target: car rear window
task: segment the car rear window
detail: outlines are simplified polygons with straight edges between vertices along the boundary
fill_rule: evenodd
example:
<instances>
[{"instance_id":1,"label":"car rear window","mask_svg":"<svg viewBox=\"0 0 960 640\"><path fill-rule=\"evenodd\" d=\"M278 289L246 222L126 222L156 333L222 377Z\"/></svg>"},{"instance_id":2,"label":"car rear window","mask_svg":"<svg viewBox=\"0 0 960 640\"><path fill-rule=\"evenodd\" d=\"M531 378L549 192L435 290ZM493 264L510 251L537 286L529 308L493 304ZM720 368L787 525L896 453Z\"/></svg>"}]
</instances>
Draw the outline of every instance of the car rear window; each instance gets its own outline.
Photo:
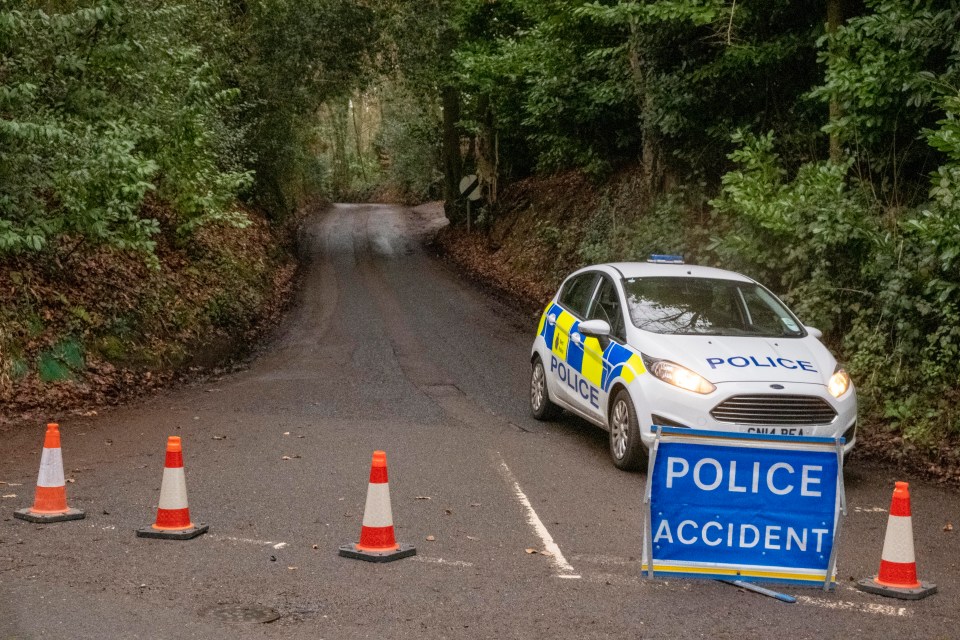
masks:
<instances>
[{"instance_id":1,"label":"car rear window","mask_svg":"<svg viewBox=\"0 0 960 640\"><path fill-rule=\"evenodd\" d=\"M624 284L631 321L640 329L663 334L684 334L783 337L801 337L806 335L801 323L773 294L755 283L703 278L650 277L625 279Z\"/></svg>"}]
</instances>

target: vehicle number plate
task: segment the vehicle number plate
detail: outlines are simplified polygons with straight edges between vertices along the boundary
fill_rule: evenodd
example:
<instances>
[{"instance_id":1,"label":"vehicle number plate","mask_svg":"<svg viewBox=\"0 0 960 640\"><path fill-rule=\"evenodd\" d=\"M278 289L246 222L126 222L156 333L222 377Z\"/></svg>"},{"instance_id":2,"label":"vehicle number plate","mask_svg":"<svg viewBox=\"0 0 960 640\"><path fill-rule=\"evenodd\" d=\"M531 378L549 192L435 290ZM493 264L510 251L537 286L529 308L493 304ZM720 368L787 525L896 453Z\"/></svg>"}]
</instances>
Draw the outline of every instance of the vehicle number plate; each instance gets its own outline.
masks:
<instances>
[{"instance_id":1,"label":"vehicle number plate","mask_svg":"<svg viewBox=\"0 0 960 640\"><path fill-rule=\"evenodd\" d=\"M803 428L797 427L750 427L746 429L746 433L752 433L776 435L805 436Z\"/></svg>"}]
</instances>

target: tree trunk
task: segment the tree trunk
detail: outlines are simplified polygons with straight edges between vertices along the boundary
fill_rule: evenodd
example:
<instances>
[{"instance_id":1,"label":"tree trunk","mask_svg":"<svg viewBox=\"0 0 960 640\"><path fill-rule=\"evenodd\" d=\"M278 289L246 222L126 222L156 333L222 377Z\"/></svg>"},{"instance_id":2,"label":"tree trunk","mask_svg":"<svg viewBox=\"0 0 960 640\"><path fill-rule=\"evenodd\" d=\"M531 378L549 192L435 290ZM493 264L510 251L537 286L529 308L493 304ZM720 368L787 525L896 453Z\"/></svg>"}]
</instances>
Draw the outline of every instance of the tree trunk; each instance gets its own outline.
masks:
<instances>
[{"instance_id":1,"label":"tree trunk","mask_svg":"<svg viewBox=\"0 0 960 640\"><path fill-rule=\"evenodd\" d=\"M497 201L498 183L498 156L496 124L489 94L484 93L477 97L477 110L480 123L480 129L477 136L476 172L484 189L487 202L492 204Z\"/></svg>"},{"instance_id":2,"label":"tree trunk","mask_svg":"<svg viewBox=\"0 0 960 640\"><path fill-rule=\"evenodd\" d=\"M363 181L366 183L367 179L364 163L362 144L361 129L358 121L357 112L359 108L358 103L362 100L362 96L355 96L350 103L352 106L352 115L355 138L355 144L357 157L357 161Z\"/></svg>"},{"instance_id":3,"label":"tree trunk","mask_svg":"<svg viewBox=\"0 0 960 640\"><path fill-rule=\"evenodd\" d=\"M831 36L835 33L842 23L844 14L844 0L827 0L827 33ZM829 156L832 161L839 162L842 156L842 151L838 134L835 132L831 132L829 142ZM842 115L842 111L836 97L830 99L829 108L829 118L830 122L836 122Z\"/></svg>"},{"instance_id":4,"label":"tree trunk","mask_svg":"<svg viewBox=\"0 0 960 640\"><path fill-rule=\"evenodd\" d=\"M441 98L443 111L442 118L443 137L442 142L442 162L444 170L444 206L446 215L452 225L457 226L464 223L466 218L465 209L460 201L459 195L459 182L462 176L462 166L460 144L460 137L457 125L460 118L460 95L458 90L453 87L447 86L442 89Z\"/></svg>"},{"instance_id":5,"label":"tree trunk","mask_svg":"<svg viewBox=\"0 0 960 640\"><path fill-rule=\"evenodd\" d=\"M648 88L654 72L652 62L644 57L644 47L641 41L641 32L638 24L634 21L631 25L629 56L631 71L639 100L641 127L643 137L641 157L644 186L649 203L662 188L663 172L661 158L662 154L658 136L649 121L655 106Z\"/></svg>"},{"instance_id":6,"label":"tree trunk","mask_svg":"<svg viewBox=\"0 0 960 640\"><path fill-rule=\"evenodd\" d=\"M350 184L350 170L347 156L348 116L349 104L348 99L332 100L331 113L331 119L334 136L334 151L332 161L331 185L335 195L339 199L348 191Z\"/></svg>"}]
</instances>

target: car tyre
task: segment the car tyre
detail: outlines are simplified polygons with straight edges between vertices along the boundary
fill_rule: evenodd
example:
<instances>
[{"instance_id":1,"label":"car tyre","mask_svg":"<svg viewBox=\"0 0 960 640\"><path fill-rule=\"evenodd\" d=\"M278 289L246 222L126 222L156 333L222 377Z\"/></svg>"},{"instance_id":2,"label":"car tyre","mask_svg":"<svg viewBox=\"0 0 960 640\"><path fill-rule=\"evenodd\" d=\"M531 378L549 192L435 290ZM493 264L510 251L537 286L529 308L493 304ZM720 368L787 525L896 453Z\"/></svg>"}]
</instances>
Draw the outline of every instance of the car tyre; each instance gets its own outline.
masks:
<instances>
[{"instance_id":1,"label":"car tyre","mask_svg":"<svg viewBox=\"0 0 960 640\"><path fill-rule=\"evenodd\" d=\"M641 467L647 458L647 450L641 439L636 410L629 394L626 389L620 388L614 397L608 420L610 453L615 466L622 470L635 470Z\"/></svg>"},{"instance_id":2,"label":"car tyre","mask_svg":"<svg viewBox=\"0 0 960 640\"><path fill-rule=\"evenodd\" d=\"M543 421L554 419L560 414L560 407L553 403L549 396L549 392L546 377L545 369L541 359L539 356L534 359L531 377L530 402L531 413L535 419Z\"/></svg>"}]
</instances>

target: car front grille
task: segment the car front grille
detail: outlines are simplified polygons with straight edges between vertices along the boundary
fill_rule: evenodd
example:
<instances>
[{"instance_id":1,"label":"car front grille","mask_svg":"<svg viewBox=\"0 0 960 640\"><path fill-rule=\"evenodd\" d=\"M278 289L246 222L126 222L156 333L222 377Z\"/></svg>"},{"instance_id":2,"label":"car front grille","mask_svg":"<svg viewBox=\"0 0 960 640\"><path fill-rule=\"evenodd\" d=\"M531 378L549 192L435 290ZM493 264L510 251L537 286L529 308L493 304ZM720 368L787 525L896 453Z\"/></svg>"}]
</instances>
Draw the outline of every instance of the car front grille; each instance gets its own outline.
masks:
<instances>
[{"instance_id":1,"label":"car front grille","mask_svg":"<svg viewBox=\"0 0 960 640\"><path fill-rule=\"evenodd\" d=\"M748 425L823 425L830 424L838 414L824 399L814 396L807 396L779 394L736 395L717 405L710 413L713 418L719 422Z\"/></svg>"}]
</instances>

